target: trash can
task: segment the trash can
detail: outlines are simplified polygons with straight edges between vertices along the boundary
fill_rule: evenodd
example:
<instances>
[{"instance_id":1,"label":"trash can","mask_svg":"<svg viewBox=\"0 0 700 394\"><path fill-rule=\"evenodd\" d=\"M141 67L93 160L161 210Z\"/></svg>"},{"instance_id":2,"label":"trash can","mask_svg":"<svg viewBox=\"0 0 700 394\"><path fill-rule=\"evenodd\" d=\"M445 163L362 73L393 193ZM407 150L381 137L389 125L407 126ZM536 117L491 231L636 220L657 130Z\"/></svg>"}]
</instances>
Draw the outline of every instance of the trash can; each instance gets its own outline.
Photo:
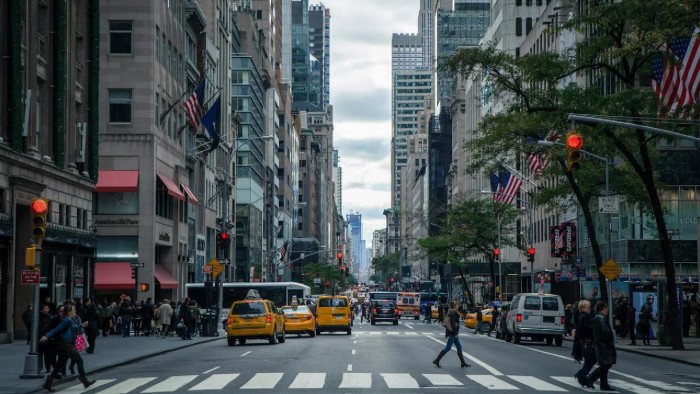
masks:
<instances>
[{"instance_id":1,"label":"trash can","mask_svg":"<svg viewBox=\"0 0 700 394\"><path fill-rule=\"evenodd\" d=\"M218 309L208 309L201 317L201 336L218 336L219 334L217 326L218 326Z\"/></svg>"}]
</instances>

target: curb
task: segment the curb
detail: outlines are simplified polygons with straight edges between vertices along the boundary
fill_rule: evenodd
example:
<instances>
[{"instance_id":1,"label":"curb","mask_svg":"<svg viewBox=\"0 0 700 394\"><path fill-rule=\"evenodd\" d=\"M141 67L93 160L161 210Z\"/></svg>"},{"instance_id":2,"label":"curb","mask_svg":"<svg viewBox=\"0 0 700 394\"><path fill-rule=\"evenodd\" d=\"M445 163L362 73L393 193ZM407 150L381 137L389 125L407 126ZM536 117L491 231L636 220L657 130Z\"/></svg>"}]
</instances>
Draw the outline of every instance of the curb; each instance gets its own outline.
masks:
<instances>
[{"instance_id":1,"label":"curb","mask_svg":"<svg viewBox=\"0 0 700 394\"><path fill-rule=\"evenodd\" d=\"M216 341L217 340L222 340L226 337L218 336L210 339L198 341L174 348L165 349L150 353L144 354L120 361L92 369L86 370L86 374L94 374L103 371L135 362L176 351L198 345ZM24 392L24 394L28 394L44 392L43 385L43 379L42 381L42 385ZM69 377L66 377L56 382L64 382L77 381L78 377L77 374Z\"/></svg>"},{"instance_id":2,"label":"curb","mask_svg":"<svg viewBox=\"0 0 700 394\"><path fill-rule=\"evenodd\" d=\"M616 347L616 350L650 357L665 360L693 366L700 366L700 363L691 361L674 358L670 356L656 354L649 352L644 351L630 348L626 348ZM563 339L566 341L573 342L573 340L566 337Z\"/></svg>"}]
</instances>

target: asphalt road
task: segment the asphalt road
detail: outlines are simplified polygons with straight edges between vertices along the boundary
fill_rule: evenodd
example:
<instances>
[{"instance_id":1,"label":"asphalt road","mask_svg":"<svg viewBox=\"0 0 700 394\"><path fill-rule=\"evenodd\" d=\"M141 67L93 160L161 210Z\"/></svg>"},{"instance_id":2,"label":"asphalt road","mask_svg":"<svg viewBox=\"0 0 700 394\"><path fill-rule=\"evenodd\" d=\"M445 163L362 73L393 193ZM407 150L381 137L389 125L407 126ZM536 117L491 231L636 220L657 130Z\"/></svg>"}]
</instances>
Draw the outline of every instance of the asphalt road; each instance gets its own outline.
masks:
<instances>
[{"instance_id":1,"label":"asphalt road","mask_svg":"<svg viewBox=\"0 0 700 394\"><path fill-rule=\"evenodd\" d=\"M298 393L353 393L358 392L381 393L434 392L443 393L499 391L538 392L579 392L592 390L581 389L572 377L580 366L569 357L570 343L565 341L564 347L548 346L543 343L527 343L515 345L481 335L477 336L462 327L460 336L470 368L459 368L459 360L454 350L443 358L441 369L430 363L445 343L444 332L437 324L430 325L405 319L397 326L385 323L374 326L356 323L350 336L343 333L325 334L315 337L289 335L285 344L270 345L265 341L250 341L244 346L228 347L223 340L192 347L103 372L93 377L99 381L87 393L144 393L227 392L241 390L263 393L293 392ZM661 393L700 393L700 368L635 354L619 352L617 364L610 373L611 383L620 393L652 394ZM72 382L56 386L60 393L83 392L81 387Z\"/></svg>"}]
</instances>

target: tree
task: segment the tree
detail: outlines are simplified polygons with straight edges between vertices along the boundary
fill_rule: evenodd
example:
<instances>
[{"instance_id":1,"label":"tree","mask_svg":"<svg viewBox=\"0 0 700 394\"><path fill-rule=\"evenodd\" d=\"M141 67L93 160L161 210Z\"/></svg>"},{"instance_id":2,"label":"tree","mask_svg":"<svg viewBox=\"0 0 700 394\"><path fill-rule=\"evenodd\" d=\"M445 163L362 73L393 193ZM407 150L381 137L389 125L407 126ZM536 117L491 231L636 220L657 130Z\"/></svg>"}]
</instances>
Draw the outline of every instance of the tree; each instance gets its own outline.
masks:
<instances>
[{"instance_id":1,"label":"tree","mask_svg":"<svg viewBox=\"0 0 700 394\"><path fill-rule=\"evenodd\" d=\"M320 286L322 293L331 294L336 284L342 288L346 287L346 279L335 264L325 263L308 263L302 267L303 283L311 287L317 286L319 285L314 284L314 278L318 278L322 281ZM331 283L330 288L326 287L325 283Z\"/></svg>"},{"instance_id":2,"label":"tree","mask_svg":"<svg viewBox=\"0 0 700 394\"><path fill-rule=\"evenodd\" d=\"M658 100L648 86L652 60L670 55L664 50L671 38L687 36L700 22L700 3L688 0L647 0L618 2L578 2L579 8L569 21L560 26L553 24L550 32L555 35L572 28L584 36L570 52L529 54L518 58L491 48L472 48L460 51L445 63L444 67L467 77L485 76L484 80L493 90L493 94L507 104L504 113L485 118L480 128L481 135L470 147L476 158L472 171L496 158L518 161L535 149L526 144L527 139L539 139L548 133L566 131L566 113L585 113L623 117L640 126L643 121L660 122L657 116L659 108L667 119L694 113L691 108L679 108L675 112ZM655 136L649 137L640 127L632 130L607 126L592 125L578 128L586 136L586 149L605 157L625 160L614 168L615 192L626 196L653 215L666 275L670 315L666 323L672 328L672 348L683 349L672 247L664 218L664 211L659 194L665 186L655 166L661 153L657 149ZM586 161L581 169L573 173L560 165L558 175L564 175L583 212L598 267L603 263L589 205L592 197L600 194L601 183L600 164ZM554 206L566 204L567 198L540 190L536 198ZM572 83L578 77L596 81L584 89ZM547 173L555 174L553 167Z\"/></svg>"},{"instance_id":3,"label":"tree","mask_svg":"<svg viewBox=\"0 0 700 394\"><path fill-rule=\"evenodd\" d=\"M372 259L371 264L376 276L374 280L377 282L383 282L388 281L389 278L392 277L400 272L399 257L398 251L381 256Z\"/></svg>"}]
</instances>

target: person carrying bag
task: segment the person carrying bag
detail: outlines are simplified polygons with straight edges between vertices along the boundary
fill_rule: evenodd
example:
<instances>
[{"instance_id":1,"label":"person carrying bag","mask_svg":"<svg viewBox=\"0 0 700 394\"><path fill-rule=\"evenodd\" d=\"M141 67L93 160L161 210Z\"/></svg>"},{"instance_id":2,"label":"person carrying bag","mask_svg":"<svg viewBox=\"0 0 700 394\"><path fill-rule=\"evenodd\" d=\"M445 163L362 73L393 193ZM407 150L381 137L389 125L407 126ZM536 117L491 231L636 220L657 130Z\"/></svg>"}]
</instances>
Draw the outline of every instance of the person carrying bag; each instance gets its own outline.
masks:
<instances>
[{"instance_id":1,"label":"person carrying bag","mask_svg":"<svg viewBox=\"0 0 700 394\"><path fill-rule=\"evenodd\" d=\"M449 304L449 308L448 312L444 318L442 323L445 328L445 336L447 339L447 343L445 347L433 362L438 367L440 367L439 362L444 355L451 350L453 344L456 346L459 359L461 363L461 367L469 367L470 365L466 363L463 356L461 343L458 337L459 329L460 316L457 310L458 305L457 301L451 301Z\"/></svg>"}]
</instances>

